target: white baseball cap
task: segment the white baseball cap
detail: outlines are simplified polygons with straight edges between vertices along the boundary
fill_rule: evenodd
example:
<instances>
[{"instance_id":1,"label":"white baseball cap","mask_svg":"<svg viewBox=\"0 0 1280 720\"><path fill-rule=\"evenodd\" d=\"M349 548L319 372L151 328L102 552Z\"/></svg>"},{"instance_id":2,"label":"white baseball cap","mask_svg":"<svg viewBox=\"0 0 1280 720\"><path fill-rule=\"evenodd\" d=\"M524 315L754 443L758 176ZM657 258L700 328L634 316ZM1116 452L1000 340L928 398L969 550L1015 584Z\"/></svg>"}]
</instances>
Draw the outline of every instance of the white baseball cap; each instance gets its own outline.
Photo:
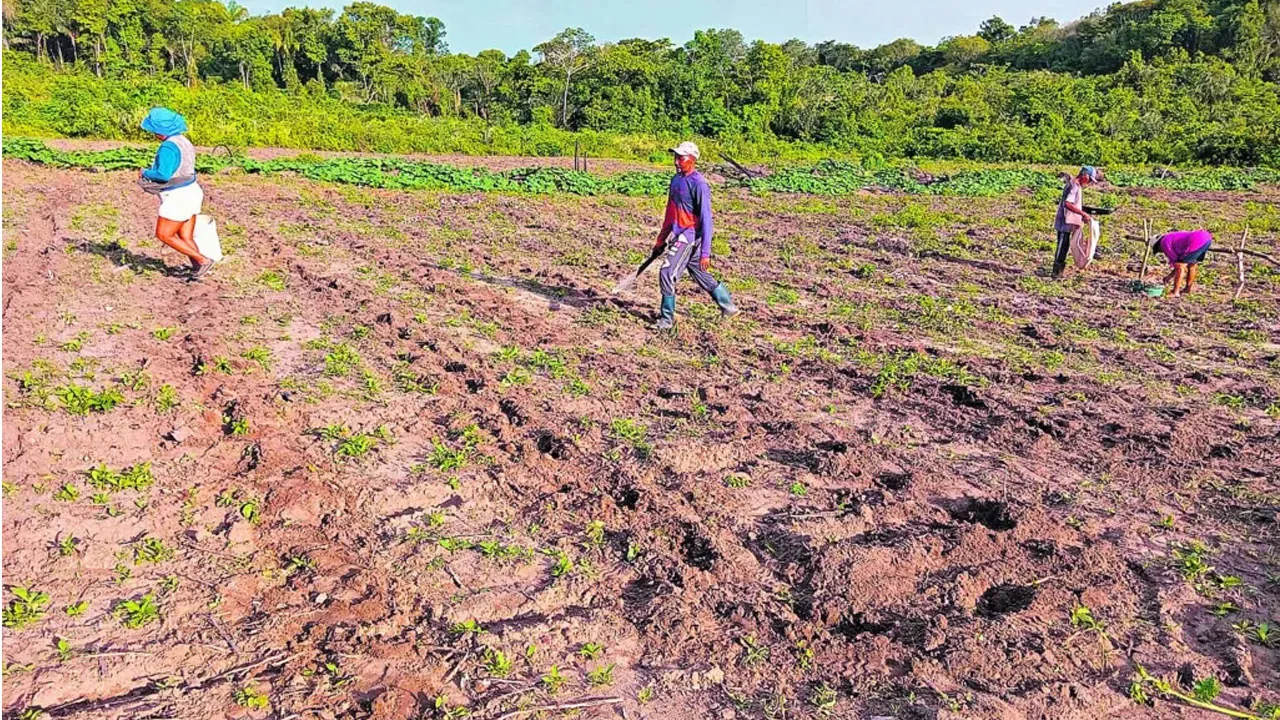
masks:
<instances>
[{"instance_id":1,"label":"white baseball cap","mask_svg":"<svg viewBox=\"0 0 1280 720\"><path fill-rule=\"evenodd\" d=\"M697 159L700 157L699 147L694 143L690 141L685 141L670 150L677 155L684 156L691 156Z\"/></svg>"}]
</instances>

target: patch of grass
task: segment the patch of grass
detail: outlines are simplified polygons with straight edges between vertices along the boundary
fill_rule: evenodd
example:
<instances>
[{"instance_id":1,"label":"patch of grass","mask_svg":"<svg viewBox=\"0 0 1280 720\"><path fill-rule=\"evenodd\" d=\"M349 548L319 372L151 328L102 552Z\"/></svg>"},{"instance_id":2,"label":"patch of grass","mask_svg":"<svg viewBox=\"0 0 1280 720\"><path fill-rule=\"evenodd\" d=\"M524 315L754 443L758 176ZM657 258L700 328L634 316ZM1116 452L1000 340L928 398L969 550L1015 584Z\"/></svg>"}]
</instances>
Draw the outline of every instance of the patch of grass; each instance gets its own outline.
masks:
<instances>
[{"instance_id":1,"label":"patch of grass","mask_svg":"<svg viewBox=\"0 0 1280 720\"><path fill-rule=\"evenodd\" d=\"M339 343L330 350L324 357L324 374L333 377L345 377L354 369L360 366L362 360L357 351L345 343Z\"/></svg>"},{"instance_id":2,"label":"patch of grass","mask_svg":"<svg viewBox=\"0 0 1280 720\"><path fill-rule=\"evenodd\" d=\"M255 346L244 350L241 354L242 357L255 363L264 371L269 371L272 363L272 353L268 348L261 346Z\"/></svg>"},{"instance_id":3,"label":"patch of grass","mask_svg":"<svg viewBox=\"0 0 1280 720\"><path fill-rule=\"evenodd\" d=\"M259 274L254 282L278 293L286 288L286 276L277 270L269 269Z\"/></svg>"},{"instance_id":4,"label":"patch of grass","mask_svg":"<svg viewBox=\"0 0 1280 720\"><path fill-rule=\"evenodd\" d=\"M610 422L610 432L614 438L631 446L642 459L648 457L651 453L652 449L647 439L648 428L644 424L629 418L616 418Z\"/></svg>"}]
</instances>

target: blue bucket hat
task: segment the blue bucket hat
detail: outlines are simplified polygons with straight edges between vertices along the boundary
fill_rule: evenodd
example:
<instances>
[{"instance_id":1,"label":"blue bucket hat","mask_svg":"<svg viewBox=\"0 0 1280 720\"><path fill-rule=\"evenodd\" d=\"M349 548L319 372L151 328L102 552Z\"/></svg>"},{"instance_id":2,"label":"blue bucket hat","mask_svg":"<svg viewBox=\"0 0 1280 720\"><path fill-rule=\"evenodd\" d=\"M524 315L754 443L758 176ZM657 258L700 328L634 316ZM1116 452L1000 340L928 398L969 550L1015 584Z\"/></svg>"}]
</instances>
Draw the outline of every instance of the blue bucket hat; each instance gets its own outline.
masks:
<instances>
[{"instance_id":1,"label":"blue bucket hat","mask_svg":"<svg viewBox=\"0 0 1280 720\"><path fill-rule=\"evenodd\" d=\"M157 107L151 109L140 125L143 130L167 137L180 134L186 132L188 128L184 116L170 109L162 107Z\"/></svg>"},{"instance_id":2,"label":"blue bucket hat","mask_svg":"<svg viewBox=\"0 0 1280 720\"><path fill-rule=\"evenodd\" d=\"M1099 180L1099 174L1096 168L1090 165L1085 165L1080 169L1079 176L1084 176L1095 182Z\"/></svg>"}]
</instances>

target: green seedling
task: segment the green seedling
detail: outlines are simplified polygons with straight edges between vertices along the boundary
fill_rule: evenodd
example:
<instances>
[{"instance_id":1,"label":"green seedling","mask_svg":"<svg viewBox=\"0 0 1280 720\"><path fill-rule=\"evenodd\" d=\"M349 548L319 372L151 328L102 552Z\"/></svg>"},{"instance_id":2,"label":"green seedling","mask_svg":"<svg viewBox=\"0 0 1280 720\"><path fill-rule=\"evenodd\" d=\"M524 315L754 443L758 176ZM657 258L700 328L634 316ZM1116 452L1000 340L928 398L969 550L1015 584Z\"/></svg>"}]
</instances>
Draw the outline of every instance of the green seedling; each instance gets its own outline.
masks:
<instances>
[{"instance_id":1,"label":"green seedling","mask_svg":"<svg viewBox=\"0 0 1280 720\"><path fill-rule=\"evenodd\" d=\"M255 363L264 371L269 371L272 360L272 353L268 348L260 346L256 346L245 350L241 353L241 357Z\"/></svg>"},{"instance_id":2,"label":"green seedling","mask_svg":"<svg viewBox=\"0 0 1280 720\"><path fill-rule=\"evenodd\" d=\"M611 685L614 683L613 674L615 667L615 663L610 664L598 667L587 673L587 679L590 685L594 687L603 687Z\"/></svg>"},{"instance_id":3,"label":"green seedling","mask_svg":"<svg viewBox=\"0 0 1280 720\"><path fill-rule=\"evenodd\" d=\"M81 545L81 541L77 538L73 536L68 536L59 540L56 545L60 557L70 557L75 555L80 551Z\"/></svg>"},{"instance_id":4,"label":"green seedling","mask_svg":"<svg viewBox=\"0 0 1280 720\"><path fill-rule=\"evenodd\" d=\"M87 610L90 604L89 601L80 601L74 604L65 606L63 609L65 615L69 617L75 617L83 615Z\"/></svg>"},{"instance_id":5,"label":"green seedling","mask_svg":"<svg viewBox=\"0 0 1280 720\"><path fill-rule=\"evenodd\" d=\"M74 653L69 642L64 638L58 638L55 644L56 651L60 662L65 662L69 660L73 657Z\"/></svg>"},{"instance_id":6,"label":"green seedling","mask_svg":"<svg viewBox=\"0 0 1280 720\"><path fill-rule=\"evenodd\" d=\"M555 554L555 561L550 569L550 573L554 579L566 576L573 572L576 564L568 556L562 553Z\"/></svg>"},{"instance_id":7,"label":"green seedling","mask_svg":"<svg viewBox=\"0 0 1280 720\"><path fill-rule=\"evenodd\" d=\"M641 704L646 704L652 701L654 696L654 692L652 686L644 686L637 694L637 701Z\"/></svg>"},{"instance_id":8,"label":"green seedling","mask_svg":"<svg viewBox=\"0 0 1280 720\"><path fill-rule=\"evenodd\" d=\"M66 483L53 495L54 500L62 502L73 502L79 499L80 495L79 489L74 484Z\"/></svg>"},{"instance_id":9,"label":"green seedling","mask_svg":"<svg viewBox=\"0 0 1280 720\"><path fill-rule=\"evenodd\" d=\"M835 691L824 683L813 691L809 699L810 705L813 706L818 717L823 718L831 717L835 710L838 698Z\"/></svg>"},{"instance_id":10,"label":"green seedling","mask_svg":"<svg viewBox=\"0 0 1280 720\"><path fill-rule=\"evenodd\" d=\"M376 446L377 441L373 436L362 433L357 433L340 440L334 451L334 456L342 458L358 459L365 456Z\"/></svg>"},{"instance_id":11,"label":"green seedling","mask_svg":"<svg viewBox=\"0 0 1280 720\"><path fill-rule=\"evenodd\" d=\"M157 564L172 559L174 555L174 550L166 545L161 538L147 537L134 548L134 564Z\"/></svg>"},{"instance_id":12,"label":"green seedling","mask_svg":"<svg viewBox=\"0 0 1280 720\"><path fill-rule=\"evenodd\" d=\"M157 412L162 414L170 412L181 405L181 401L176 390L172 385L164 384L159 388L153 401L153 405Z\"/></svg>"},{"instance_id":13,"label":"green seedling","mask_svg":"<svg viewBox=\"0 0 1280 720\"><path fill-rule=\"evenodd\" d=\"M479 634L484 632L483 627L474 619L469 619L455 623L450 626L450 631L456 635Z\"/></svg>"},{"instance_id":14,"label":"green seedling","mask_svg":"<svg viewBox=\"0 0 1280 720\"><path fill-rule=\"evenodd\" d=\"M489 648L485 650L483 661L485 669L491 676L499 678L505 678L509 676L513 668L514 664L513 660L507 657L503 652Z\"/></svg>"},{"instance_id":15,"label":"green seedling","mask_svg":"<svg viewBox=\"0 0 1280 720\"><path fill-rule=\"evenodd\" d=\"M159 619L159 609L155 603L153 594L148 593L138 600L125 600L117 604L114 613L124 627L130 629L137 629L145 626Z\"/></svg>"},{"instance_id":16,"label":"green seedling","mask_svg":"<svg viewBox=\"0 0 1280 720\"><path fill-rule=\"evenodd\" d=\"M0 621L4 627L19 630L40 620L45 614L50 598L46 593L30 589L23 586L14 586L9 589L14 598L0 612Z\"/></svg>"},{"instance_id":17,"label":"green seedling","mask_svg":"<svg viewBox=\"0 0 1280 720\"><path fill-rule=\"evenodd\" d=\"M233 700L238 706L252 710L267 710L270 706L269 696L260 692L251 686L246 686L236 689L233 693Z\"/></svg>"},{"instance_id":18,"label":"green seedling","mask_svg":"<svg viewBox=\"0 0 1280 720\"><path fill-rule=\"evenodd\" d=\"M1175 567L1185 580L1193 582L1202 578L1212 572L1215 568L1207 563L1208 550L1203 544L1194 541L1190 543L1175 545L1173 552Z\"/></svg>"},{"instance_id":19,"label":"green seedling","mask_svg":"<svg viewBox=\"0 0 1280 720\"><path fill-rule=\"evenodd\" d=\"M578 652L579 656L585 660L590 661L595 659L604 652L605 648L601 645L593 642L588 642L581 647Z\"/></svg>"},{"instance_id":20,"label":"green seedling","mask_svg":"<svg viewBox=\"0 0 1280 720\"><path fill-rule=\"evenodd\" d=\"M165 341L169 340L177 330L179 328L173 327L162 327L164 326L156 328L151 331L151 335L158 340Z\"/></svg>"},{"instance_id":21,"label":"green seedling","mask_svg":"<svg viewBox=\"0 0 1280 720\"><path fill-rule=\"evenodd\" d=\"M603 545L605 528L603 521L593 520L586 527L584 533L587 539L587 546L594 548L598 548Z\"/></svg>"},{"instance_id":22,"label":"green seedling","mask_svg":"<svg viewBox=\"0 0 1280 720\"><path fill-rule=\"evenodd\" d=\"M739 644L744 648L743 664L749 667L760 664L768 659L770 654L768 648L760 644L754 635L748 635L739 638Z\"/></svg>"},{"instance_id":23,"label":"green seedling","mask_svg":"<svg viewBox=\"0 0 1280 720\"><path fill-rule=\"evenodd\" d=\"M1231 601L1224 601L1215 605L1210 611L1215 616L1220 617L1224 617L1229 614L1240 611L1240 608Z\"/></svg>"},{"instance_id":24,"label":"green seedling","mask_svg":"<svg viewBox=\"0 0 1280 720\"><path fill-rule=\"evenodd\" d=\"M558 665L553 665L549 668L548 672L541 676L541 682L550 694L557 694L567 681L561 672Z\"/></svg>"},{"instance_id":25,"label":"green seedling","mask_svg":"<svg viewBox=\"0 0 1280 720\"><path fill-rule=\"evenodd\" d=\"M1105 629L1105 625L1093 617L1091 610L1087 606L1077 605L1072 611L1070 617L1070 623L1073 628L1089 631L1101 632Z\"/></svg>"},{"instance_id":26,"label":"green seedling","mask_svg":"<svg viewBox=\"0 0 1280 720\"><path fill-rule=\"evenodd\" d=\"M283 564L283 571L286 576L303 573L309 573L314 572L316 565L315 561L308 555L303 554L287 557Z\"/></svg>"}]
</instances>

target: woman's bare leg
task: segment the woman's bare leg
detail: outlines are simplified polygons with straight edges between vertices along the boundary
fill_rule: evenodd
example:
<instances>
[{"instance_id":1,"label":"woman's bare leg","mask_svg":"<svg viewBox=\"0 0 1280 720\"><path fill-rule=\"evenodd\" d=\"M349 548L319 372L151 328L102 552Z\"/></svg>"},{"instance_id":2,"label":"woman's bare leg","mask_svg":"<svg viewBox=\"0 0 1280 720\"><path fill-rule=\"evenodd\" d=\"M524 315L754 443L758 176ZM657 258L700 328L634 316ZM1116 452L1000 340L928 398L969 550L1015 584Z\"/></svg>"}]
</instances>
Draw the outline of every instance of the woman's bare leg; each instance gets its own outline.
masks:
<instances>
[{"instance_id":1,"label":"woman's bare leg","mask_svg":"<svg viewBox=\"0 0 1280 720\"><path fill-rule=\"evenodd\" d=\"M1196 280L1197 274L1198 264L1190 264L1188 267L1184 292L1187 294L1191 294Z\"/></svg>"},{"instance_id":2,"label":"woman's bare leg","mask_svg":"<svg viewBox=\"0 0 1280 720\"><path fill-rule=\"evenodd\" d=\"M1187 265L1183 263L1174 263L1172 290L1171 296L1176 297L1182 294L1182 290L1181 286L1187 274Z\"/></svg>"},{"instance_id":3,"label":"woman's bare leg","mask_svg":"<svg viewBox=\"0 0 1280 720\"><path fill-rule=\"evenodd\" d=\"M189 222L194 229L194 217L185 223L164 218L157 218L155 236L161 242L195 262L202 264L208 261L199 252L192 238L192 232L183 233L184 226Z\"/></svg>"}]
</instances>

